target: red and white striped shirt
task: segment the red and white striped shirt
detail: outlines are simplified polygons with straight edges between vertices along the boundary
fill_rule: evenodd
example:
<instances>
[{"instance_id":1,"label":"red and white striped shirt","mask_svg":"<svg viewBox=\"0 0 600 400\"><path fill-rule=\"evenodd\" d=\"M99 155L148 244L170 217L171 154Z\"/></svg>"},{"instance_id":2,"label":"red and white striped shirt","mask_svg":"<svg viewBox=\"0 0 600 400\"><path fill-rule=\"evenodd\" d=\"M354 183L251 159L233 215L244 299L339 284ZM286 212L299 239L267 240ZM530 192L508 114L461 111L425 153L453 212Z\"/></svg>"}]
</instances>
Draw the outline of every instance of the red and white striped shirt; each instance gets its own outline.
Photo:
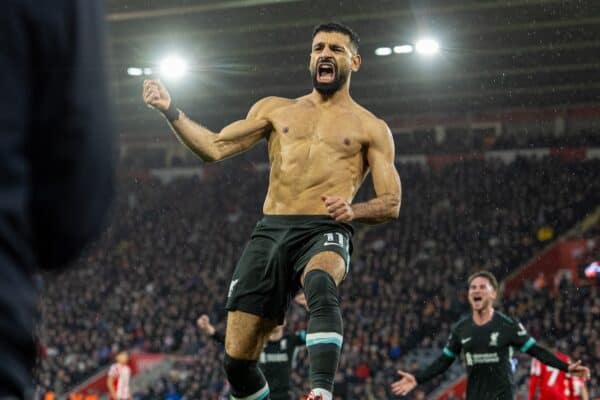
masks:
<instances>
[{"instance_id":1,"label":"red and white striped shirt","mask_svg":"<svg viewBox=\"0 0 600 400\"><path fill-rule=\"evenodd\" d=\"M126 400L130 399L130 392L129 385L131 373L131 370L129 366L117 363L110 366L108 374L109 377L114 384L116 398L110 400Z\"/></svg>"}]
</instances>

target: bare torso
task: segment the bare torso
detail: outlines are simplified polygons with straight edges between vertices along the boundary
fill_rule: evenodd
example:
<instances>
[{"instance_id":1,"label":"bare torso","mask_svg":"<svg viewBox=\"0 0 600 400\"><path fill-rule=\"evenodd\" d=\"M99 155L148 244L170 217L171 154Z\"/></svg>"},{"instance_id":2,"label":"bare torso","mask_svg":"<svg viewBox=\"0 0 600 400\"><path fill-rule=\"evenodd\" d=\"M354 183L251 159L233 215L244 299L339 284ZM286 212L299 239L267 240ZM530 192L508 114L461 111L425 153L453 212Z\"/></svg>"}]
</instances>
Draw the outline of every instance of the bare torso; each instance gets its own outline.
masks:
<instances>
[{"instance_id":1,"label":"bare torso","mask_svg":"<svg viewBox=\"0 0 600 400\"><path fill-rule=\"evenodd\" d=\"M350 203L357 192L368 171L366 156L366 149L369 139L368 128L376 118L355 103L319 105L305 97L293 100L274 98L262 116L271 123L272 129L268 138L268 150L271 168L269 186L263 209L264 214L297 214L301 215L328 214L321 199L321 195L339 196Z\"/></svg>"}]
</instances>

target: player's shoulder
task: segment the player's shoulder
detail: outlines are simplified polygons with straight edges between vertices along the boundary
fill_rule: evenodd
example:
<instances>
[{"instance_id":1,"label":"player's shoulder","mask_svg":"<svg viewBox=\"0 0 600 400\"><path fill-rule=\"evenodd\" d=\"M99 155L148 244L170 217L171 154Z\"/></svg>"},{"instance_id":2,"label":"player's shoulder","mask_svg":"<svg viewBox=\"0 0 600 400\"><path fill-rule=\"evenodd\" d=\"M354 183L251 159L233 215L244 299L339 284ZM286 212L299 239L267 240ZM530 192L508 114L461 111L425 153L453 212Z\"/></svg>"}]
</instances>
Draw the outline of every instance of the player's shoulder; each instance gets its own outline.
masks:
<instances>
[{"instance_id":1,"label":"player's shoulder","mask_svg":"<svg viewBox=\"0 0 600 400\"><path fill-rule=\"evenodd\" d=\"M253 105L252 109L258 112L265 113L273 110L280 107L295 104L299 99L293 99L275 96L269 96L260 99Z\"/></svg>"},{"instance_id":2,"label":"player's shoulder","mask_svg":"<svg viewBox=\"0 0 600 400\"><path fill-rule=\"evenodd\" d=\"M367 109L354 101L353 105L355 108L355 113L360 119L363 126L369 128L369 132L370 131L376 134L385 135L391 135L391 132L386 122L381 118L377 116Z\"/></svg>"},{"instance_id":3,"label":"player's shoulder","mask_svg":"<svg viewBox=\"0 0 600 400\"><path fill-rule=\"evenodd\" d=\"M369 140L372 143L391 143L393 146L393 140L392 133L386 122L363 107L357 104L357 111L356 115L358 115L361 122L360 123L362 130L368 134Z\"/></svg>"},{"instance_id":4,"label":"player's shoulder","mask_svg":"<svg viewBox=\"0 0 600 400\"><path fill-rule=\"evenodd\" d=\"M454 323L451 328L453 332L456 332L466 327L470 326L471 320L471 315L464 315L459 318L457 322Z\"/></svg>"},{"instance_id":5,"label":"player's shoulder","mask_svg":"<svg viewBox=\"0 0 600 400\"><path fill-rule=\"evenodd\" d=\"M515 317L507 314L503 312L496 310L495 313L496 318L497 322L503 325L511 327L517 327L520 325L520 321Z\"/></svg>"}]
</instances>

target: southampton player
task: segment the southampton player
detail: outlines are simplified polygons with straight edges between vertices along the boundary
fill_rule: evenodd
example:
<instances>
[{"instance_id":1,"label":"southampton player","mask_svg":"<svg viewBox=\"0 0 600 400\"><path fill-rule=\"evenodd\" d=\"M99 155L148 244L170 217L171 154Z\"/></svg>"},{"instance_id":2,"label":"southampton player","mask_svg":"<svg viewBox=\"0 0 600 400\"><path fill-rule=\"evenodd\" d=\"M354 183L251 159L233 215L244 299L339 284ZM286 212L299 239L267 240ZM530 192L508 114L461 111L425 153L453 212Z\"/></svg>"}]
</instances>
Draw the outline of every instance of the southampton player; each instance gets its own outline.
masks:
<instances>
[{"instance_id":1,"label":"southampton player","mask_svg":"<svg viewBox=\"0 0 600 400\"><path fill-rule=\"evenodd\" d=\"M299 348L306 346L306 331L300 331L294 334L284 334L285 320L284 324L276 327L270 334L263 350L260 354L258 362L259 368L263 373L270 388L270 400L290 400L291 382L290 384L291 371L294 366L296 358ZM206 335L210 337L217 342L224 345L225 341L224 334L216 330L214 326L211 324L208 316L205 314L198 319L197 324L200 330Z\"/></svg>"},{"instance_id":2,"label":"southampton player","mask_svg":"<svg viewBox=\"0 0 600 400\"><path fill-rule=\"evenodd\" d=\"M131 400L130 390L129 386L131 374L131 370L128 365L129 357L127 352L123 351L116 354L116 362L110 367L107 378L107 385L109 392L110 400Z\"/></svg>"},{"instance_id":3,"label":"southampton player","mask_svg":"<svg viewBox=\"0 0 600 400\"><path fill-rule=\"evenodd\" d=\"M528 334L524 326L516 320L497 311L493 307L497 294L498 283L494 275L486 271L480 271L468 278L468 298L472 311L471 315L462 318L453 328L442 354L431 364L413 375L403 371L397 371L402 378L391 385L393 393L397 395L405 395L417 386L444 372L462 352L467 370L467 400L491 399L489 400L513 400L515 391L511 363L513 348L530 355L550 366L569 373L574 376L579 376L587 379L590 373L589 369L577 363L564 362L542 347Z\"/></svg>"},{"instance_id":4,"label":"southampton player","mask_svg":"<svg viewBox=\"0 0 600 400\"><path fill-rule=\"evenodd\" d=\"M568 374L553 367L547 366L538 360L534 359L531 365L531 373L529 387L529 400L536 400L536 392L539 393L538 400L588 400L589 398L584 380L579 377L572 377ZM568 363L570 360L568 356L559 352L554 353L560 359Z\"/></svg>"}]
</instances>

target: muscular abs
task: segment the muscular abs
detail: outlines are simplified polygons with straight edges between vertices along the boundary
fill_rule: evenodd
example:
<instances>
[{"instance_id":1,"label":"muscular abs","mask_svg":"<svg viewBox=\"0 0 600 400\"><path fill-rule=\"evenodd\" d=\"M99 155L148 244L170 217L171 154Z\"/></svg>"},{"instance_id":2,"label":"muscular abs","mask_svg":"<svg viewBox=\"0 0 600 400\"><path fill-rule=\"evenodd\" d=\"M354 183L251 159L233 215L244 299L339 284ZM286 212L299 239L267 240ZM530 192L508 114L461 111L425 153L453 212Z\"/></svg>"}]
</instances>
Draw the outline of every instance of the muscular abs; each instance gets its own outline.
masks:
<instances>
[{"instance_id":1,"label":"muscular abs","mask_svg":"<svg viewBox=\"0 0 600 400\"><path fill-rule=\"evenodd\" d=\"M368 140L363 126L364 122L360 115L361 110L347 107L332 106L322 109L307 100L299 99L269 112L268 118L272 125L272 129L268 139L268 150L271 167L269 188L265 201L263 210L265 214L326 214L320 195L334 195L339 196L351 202L366 174L368 166L365 156L365 145Z\"/></svg>"}]
</instances>

